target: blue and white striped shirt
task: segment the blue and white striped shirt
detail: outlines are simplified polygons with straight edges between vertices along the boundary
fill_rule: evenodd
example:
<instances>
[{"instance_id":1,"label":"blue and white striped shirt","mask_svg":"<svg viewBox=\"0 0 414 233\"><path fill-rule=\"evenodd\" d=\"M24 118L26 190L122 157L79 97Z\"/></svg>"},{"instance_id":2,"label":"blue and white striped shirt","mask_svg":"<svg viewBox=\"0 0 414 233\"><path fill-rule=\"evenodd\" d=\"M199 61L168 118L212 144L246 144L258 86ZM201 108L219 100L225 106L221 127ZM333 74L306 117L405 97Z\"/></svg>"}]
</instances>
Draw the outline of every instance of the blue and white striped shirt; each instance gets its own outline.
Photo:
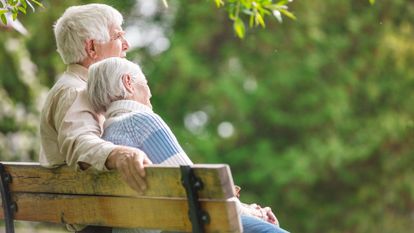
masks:
<instances>
[{"instance_id":1,"label":"blue and white striped shirt","mask_svg":"<svg viewBox=\"0 0 414 233\"><path fill-rule=\"evenodd\" d=\"M187 165L192 163L178 142L176 138L168 126L159 115L155 114L149 107L135 101L127 100L120 100L112 103L106 113L106 120L104 126L104 132L102 138L115 144L133 147L137 148L145 152L149 158L154 164L175 165ZM159 233L159 230L117 228L113 228L111 233Z\"/></svg>"},{"instance_id":2,"label":"blue and white striped shirt","mask_svg":"<svg viewBox=\"0 0 414 233\"><path fill-rule=\"evenodd\" d=\"M108 109L106 116L106 121L104 127L104 133L102 138L115 144L133 147L137 148L145 152L149 158L154 164L177 165L187 165L192 163L178 142L171 130L161 117L155 113L148 107L135 101L127 100L120 100L112 103Z\"/></svg>"}]
</instances>

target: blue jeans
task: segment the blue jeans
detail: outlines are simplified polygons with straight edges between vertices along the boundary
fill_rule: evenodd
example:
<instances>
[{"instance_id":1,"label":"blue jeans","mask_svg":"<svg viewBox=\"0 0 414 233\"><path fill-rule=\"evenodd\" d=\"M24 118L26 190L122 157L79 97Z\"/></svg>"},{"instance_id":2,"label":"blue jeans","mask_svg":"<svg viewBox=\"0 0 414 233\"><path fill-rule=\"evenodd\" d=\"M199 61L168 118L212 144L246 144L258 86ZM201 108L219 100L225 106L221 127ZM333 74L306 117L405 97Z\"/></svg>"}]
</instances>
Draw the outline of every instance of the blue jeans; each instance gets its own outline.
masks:
<instances>
[{"instance_id":1,"label":"blue jeans","mask_svg":"<svg viewBox=\"0 0 414 233\"><path fill-rule=\"evenodd\" d=\"M271 224L260 219L254 217L243 215L241 215L241 221L243 228L243 232L246 233L290 233L283 229L273 224ZM161 231L151 230L139 229L113 228L112 233L157 233ZM180 233L178 232L162 232L165 233Z\"/></svg>"},{"instance_id":2,"label":"blue jeans","mask_svg":"<svg viewBox=\"0 0 414 233\"><path fill-rule=\"evenodd\" d=\"M254 217L243 215L241 217L241 221L243 228L243 232L246 233L287 233L289 232L273 224L271 224L260 219Z\"/></svg>"}]
</instances>

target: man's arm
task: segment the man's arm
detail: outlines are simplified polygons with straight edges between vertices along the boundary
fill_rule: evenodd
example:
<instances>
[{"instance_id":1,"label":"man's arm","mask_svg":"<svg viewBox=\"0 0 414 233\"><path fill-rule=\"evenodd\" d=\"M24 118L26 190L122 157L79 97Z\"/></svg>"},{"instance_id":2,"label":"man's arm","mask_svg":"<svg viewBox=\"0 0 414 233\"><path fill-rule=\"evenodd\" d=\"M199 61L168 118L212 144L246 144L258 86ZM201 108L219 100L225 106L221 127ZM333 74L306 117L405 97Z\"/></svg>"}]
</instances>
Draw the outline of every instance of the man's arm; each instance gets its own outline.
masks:
<instances>
[{"instance_id":1,"label":"man's arm","mask_svg":"<svg viewBox=\"0 0 414 233\"><path fill-rule=\"evenodd\" d=\"M92 166L98 170L107 170L115 169L119 170L124 180L128 183L130 187L139 192L146 189L144 178L145 174L144 167L145 164L152 164L142 151L134 148L117 146L100 138L101 134L101 128L100 124L103 120L91 110L85 91L70 90L66 95L67 98L73 98L73 102L70 106L60 105L56 106L58 114L56 115L55 122L58 133L58 143L60 152L66 156L66 162L69 166L73 165L83 170Z\"/></svg>"},{"instance_id":2,"label":"man's arm","mask_svg":"<svg viewBox=\"0 0 414 233\"><path fill-rule=\"evenodd\" d=\"M100 138L101 130L99 121L101 121L100 116L94 113L87 100L86 96L86 92L77 90L74 88L63 89L56 97L57 103L55 106L54 124L58 135L57 140L60 154L65 155L67 165L78 168L79 164L87 164L89 168L91 166L98 170L106 170L105 162L111 151L115 149L115 145Z\"/></svg>"}]
</instances>

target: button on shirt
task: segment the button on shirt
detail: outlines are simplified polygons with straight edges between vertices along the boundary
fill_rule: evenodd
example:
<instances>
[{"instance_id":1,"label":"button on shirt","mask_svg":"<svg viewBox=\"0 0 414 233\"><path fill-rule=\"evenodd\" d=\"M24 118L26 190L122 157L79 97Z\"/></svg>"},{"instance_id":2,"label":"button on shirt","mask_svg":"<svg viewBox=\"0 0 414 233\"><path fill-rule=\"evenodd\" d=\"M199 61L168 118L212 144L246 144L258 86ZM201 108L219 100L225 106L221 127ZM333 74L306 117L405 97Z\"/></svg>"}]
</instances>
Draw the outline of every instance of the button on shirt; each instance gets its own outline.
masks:
<instances>
[{"instance_id":1,"label":"button on shirt","mask_svg":"<svg viewBox=\"0 0 414 233\"><path fill-rule=\"evenodd\" d=\"M112 143L107 142L100 138L102 131L102 125L105 117L94 112L87 98L87 68L76 64L71 64L52 88L49 93L41 113L40 131L41 141L41 147L39 159L41 165L45 167L51 168L66 164L76 169L79 169L79 162L83 162L89 164L94 168L98 170L106 170L105 164L106 160L110 153L115 147Z\"/></svg>"}]
</instances>

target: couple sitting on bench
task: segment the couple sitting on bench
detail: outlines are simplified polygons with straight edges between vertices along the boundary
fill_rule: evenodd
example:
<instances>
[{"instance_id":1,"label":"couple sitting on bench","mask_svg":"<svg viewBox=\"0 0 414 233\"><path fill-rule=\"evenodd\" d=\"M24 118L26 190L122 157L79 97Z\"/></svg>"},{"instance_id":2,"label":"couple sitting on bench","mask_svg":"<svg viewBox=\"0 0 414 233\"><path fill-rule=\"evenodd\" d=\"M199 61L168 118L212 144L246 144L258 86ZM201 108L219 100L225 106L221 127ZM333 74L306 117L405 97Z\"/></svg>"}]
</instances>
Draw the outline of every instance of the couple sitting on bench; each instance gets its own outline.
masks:
<instances>
[{"instance_id":1,"label":"couple sitting on bench","mask_svg":"<svg viewBox=\"0 0 414 233\"><path fill-rule=\"evenodd\" d=\"M173 133L161 118L153 112L150 102L151 93L146 80L139 66L123 58L129 45L123 36L121 15L114 8L101 4L91 4L69 8L58 21L55 27L55 35L59 53L69 68L51 90L42 111L41 126L42 149L40 155L40 163L46 167L55 167L65 163L79 170L84 170L92 167L98 170L116 169L130 186L138 192L145 191L144 165L152 163L174 165L187 165L192 163L179 144ZM257 205L248 205L240 203L241 222L245 232L287 232L278 227L278 221L269 207L263 208ZM131 229L105 229L109 232L160 232L155 230ZM98 230L89 227L83 229L78 226L69 226L72 230L80 232L93 232ZM102 124L104 129L103 138L99 138Z\"/></svg>"}]
</instances>

